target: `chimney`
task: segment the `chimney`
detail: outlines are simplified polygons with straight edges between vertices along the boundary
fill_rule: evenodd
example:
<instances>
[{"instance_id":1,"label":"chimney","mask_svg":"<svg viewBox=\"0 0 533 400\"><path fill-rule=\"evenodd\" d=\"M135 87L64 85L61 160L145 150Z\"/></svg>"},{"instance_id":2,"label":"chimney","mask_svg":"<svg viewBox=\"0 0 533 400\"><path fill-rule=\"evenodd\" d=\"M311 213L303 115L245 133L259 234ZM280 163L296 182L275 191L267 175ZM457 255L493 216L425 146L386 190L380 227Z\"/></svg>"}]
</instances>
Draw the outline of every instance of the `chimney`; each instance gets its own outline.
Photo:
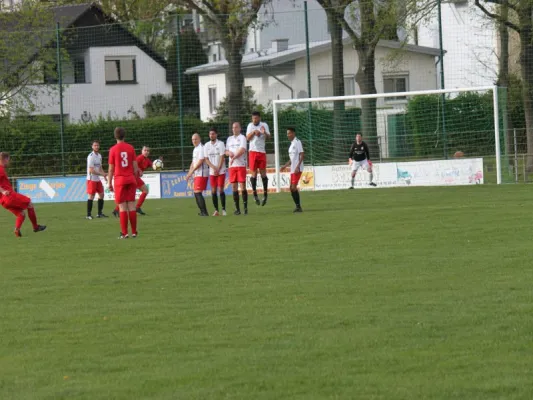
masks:
<instances>
[{"instance_id":1,"label":"chimney","mask_svg":"<svg viewBox=\"0 0 533 400\"><path fill-rule=\"evenodd\" d=\"M276 40L272 40L272 50L275 52L280 52L288 50L288 45L289 39L274 39Z\"/></svg>"}]
</instances>

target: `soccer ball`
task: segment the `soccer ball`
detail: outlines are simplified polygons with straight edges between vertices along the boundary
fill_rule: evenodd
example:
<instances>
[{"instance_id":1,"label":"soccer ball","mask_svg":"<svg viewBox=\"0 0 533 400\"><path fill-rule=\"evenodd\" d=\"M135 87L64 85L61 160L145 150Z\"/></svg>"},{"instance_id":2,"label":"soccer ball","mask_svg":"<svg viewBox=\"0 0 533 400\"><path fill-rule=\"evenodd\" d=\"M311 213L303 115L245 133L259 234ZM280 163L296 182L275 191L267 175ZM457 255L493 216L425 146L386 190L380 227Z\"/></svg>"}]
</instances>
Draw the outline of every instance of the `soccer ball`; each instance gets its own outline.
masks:
<instances>
[{"instance_id":1,"label":"soccer ball","mask_svg":"<svg viewBox=\"0 0 533 400\"><path fill-rule=\"evenodd\" d=\"M159 159L157 159L152 163L153 170L158 171L162 170L163 168L163 161Z\"/></svg>"}]
</instances>

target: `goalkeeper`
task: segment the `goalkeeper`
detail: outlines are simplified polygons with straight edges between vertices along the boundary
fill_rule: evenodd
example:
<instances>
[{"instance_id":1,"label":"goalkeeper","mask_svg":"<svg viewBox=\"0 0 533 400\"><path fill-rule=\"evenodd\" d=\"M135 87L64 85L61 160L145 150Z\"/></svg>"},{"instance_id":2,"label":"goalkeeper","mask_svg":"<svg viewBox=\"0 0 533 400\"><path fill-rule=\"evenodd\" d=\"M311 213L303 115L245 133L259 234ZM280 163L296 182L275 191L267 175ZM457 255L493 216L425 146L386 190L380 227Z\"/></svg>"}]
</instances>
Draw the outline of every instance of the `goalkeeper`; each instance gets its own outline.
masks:
<instances>
[{"instance_id":1,"label":"goalkeeper","mask_svg":"<svg viewBox=\"0 0 533 400\"><path fill-rule=\"evenodd\" d=\"M348 189L354 189L355 176L356 176L358 170L361 168L365 170L369 173L369 186L377 186L373 181L373 175L372 164L370 160L370 157L368 145L362 140L362 135L357 132L355 141L352 145L350 149L349 162L352 170L351 175L351 187Z\"/></svg>"}]
</instances>

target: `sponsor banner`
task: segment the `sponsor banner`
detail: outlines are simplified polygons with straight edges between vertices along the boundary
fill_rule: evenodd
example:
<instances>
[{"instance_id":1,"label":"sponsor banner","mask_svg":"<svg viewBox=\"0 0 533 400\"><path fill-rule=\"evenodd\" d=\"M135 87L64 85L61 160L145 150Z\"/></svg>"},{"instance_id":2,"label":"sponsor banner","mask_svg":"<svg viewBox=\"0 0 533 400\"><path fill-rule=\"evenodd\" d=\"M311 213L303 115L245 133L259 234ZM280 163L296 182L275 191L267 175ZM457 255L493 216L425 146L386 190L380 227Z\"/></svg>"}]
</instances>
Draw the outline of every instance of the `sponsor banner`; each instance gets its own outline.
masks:
<instances>
[{"instance_id":1,"label":"sponsor banner","mask_svg":"<svg viewBox=\"0 0 533 400\"><path fill-rule=\"evenodd\" d=\"M149 195L148 193L147 199L157 199L161 198L161 173L146 173L141 178L145 183L149 190ZM104 199L114 201L114 192L110 192L107 183L102 177L101 180L104 186ZM138 199L142 193L140 189L137 189L136 194L136 199Z\"/></svg>"},{"instance_id":2,"label":"sponsor banner","mask_svg":"<svg viewBox=\"0 0 533 400\"><path fill-rule=\"evenodd\" d=\"M314 190L315 183L314 172L314 167L305 167L298 185L301 191L310 191ZM267 168L267 176L269 180L268 186L269 188L268 193L276 192L277 188L277 179L275 171L275 168ZM287 169L280 173L281 191L290 191L290 171ZM247 174L246 186L249 193L252 193L251 178L250 172L248 169ZM263 193L263 186L260 175L258 172L257 179L257 193Z\"/></svg>"},{"instance_id":3,"label":"sponsor banner","mask_svg":"<svg viewBox=\"0 0 533 400\"><path fill-rule=\"evenodd\" d=\"M187 198L194 197L193 178L187 181L185 172L170 173L161 173L161 198ZM226 172L225 188L224 192L228 195L232 195L232 188L229 182L229 173ZM203 193L204 196L211 196L211 188L209 182L207 188Z\"/></svg>"},{"instance_id":4,"label":"sponsor banner","mask_svg":"<svg viewBox=\"0 0 533 400\"><path fill-rule=\"evenodd\" d=\"M464 185L483 184L483 158L478 158L474 159L461 159L430 161L410 162L397 162L397 178L399 186L430 186L453 185Z\"/></svg>"},{"instance_id":5,"label":"sponsor banner","mask_svg":"<svg viewBox=\"0 0 533 400\"><path fill-rule=\"evenodd\" d=\"M84 201L87 199L86 188L86 177L60 177L29 179L17 179L17 191L22 194L29 197L35 203L69 202Z\"/></svg>"},{"instance_id":6,"label":"sponsor banner","mask_svg":"<svg viewBox=\"0 0 533 400\"><path fill-rule=\"evenodd\" d=\"M352 170L350 165L339 165L335 166L324 166L314 167L314 190L333 190L346 189L351 186L351 174ZM397 186L397 178L396 163L382 163L378 164L373 164L373 181L380 187L392 187ZM359 169L356 175L354 185L355 188L372 188L369 186L370 178L369 173L365 170Z\"/></svg>"}]
</instances>

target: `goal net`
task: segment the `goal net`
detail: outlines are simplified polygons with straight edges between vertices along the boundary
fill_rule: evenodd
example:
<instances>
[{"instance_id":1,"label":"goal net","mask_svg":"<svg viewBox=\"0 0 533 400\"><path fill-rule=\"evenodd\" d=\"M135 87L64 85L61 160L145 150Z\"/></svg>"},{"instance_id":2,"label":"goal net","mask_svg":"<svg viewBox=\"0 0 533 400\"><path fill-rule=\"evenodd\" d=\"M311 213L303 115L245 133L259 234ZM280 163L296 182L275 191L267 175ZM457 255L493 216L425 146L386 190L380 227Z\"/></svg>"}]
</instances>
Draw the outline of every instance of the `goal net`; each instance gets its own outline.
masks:
<instances>
[{"instance_id":1,"label":"goal net","mask_svg":"<svg viewBox=\"0 0 533 400\"><path fill-rule=\"evenodd\" d=\"M293 127L304 146L306 170L309 182L312 174L315 182L311 190L346 188L350 186L351 170L348 164L350 148L355 139L356 133L361 133L370 150L370 158L374 166L373 180L380 186L435 185L448 185L514 182L513 166L507 156L510 144L505 139L506 111L502 87L479 87L477 88L388 93L384 94L281 100L273 100L273 119L276 177L274 184L279 192L285 180L279 169L289 159L288 150L290 144L286 136L287 127ZM365 187L369 176L366 172L357 173L357 187Z\"/></svg>"}]
</instances>

